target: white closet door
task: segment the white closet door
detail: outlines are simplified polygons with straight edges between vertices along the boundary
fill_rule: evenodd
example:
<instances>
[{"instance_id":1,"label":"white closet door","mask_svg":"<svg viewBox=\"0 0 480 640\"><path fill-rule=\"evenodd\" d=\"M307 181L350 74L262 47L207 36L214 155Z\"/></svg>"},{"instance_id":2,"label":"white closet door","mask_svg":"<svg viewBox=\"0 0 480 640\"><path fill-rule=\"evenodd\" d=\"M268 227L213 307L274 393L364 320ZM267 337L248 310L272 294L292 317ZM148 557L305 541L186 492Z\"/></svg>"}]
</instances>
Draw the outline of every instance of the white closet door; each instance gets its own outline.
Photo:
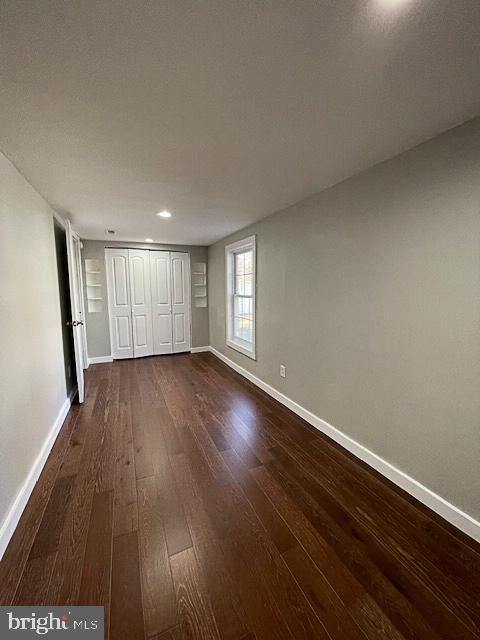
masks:
<instances>
[{"instance_id":1,"label":"white closet door","mask_svg":"<svg viewBox=\"0 0 480 640\"><path fill-rule=\"evenodd\" d=\"M190 331L190 278L189 255L185 253L175 252L171 252L171 280L173 347L173 353L186 351L190 351L191 346Z\"/></svg>"},{"instance_id":2,"label":"white closet door","mask_svg":"<svg viewBox=\"0 0 480 640\"><path fill-rule=\"evenodd\" d=\"M134 357L153 355L152 315L151 302L150 268L149 251L143 250L129 249L129 265L132 327L133 335L133 353Z\"/></svg>"},{"instance_id":3,"label":"white closet door","mask_svg":"<svg viewBox=\"0 0 480 640\"><path fill-rule=\"evenodd\" d=\"M134 353L133 349L129 275L129 249L106 249L106 265L108 290L110 330L112 355L114 359L133 357Z\"/></svg>"},{"instance_id":4,"label":"white closet door","mask_svg":"<svg viewBox=\"0 0 480 640\"><path fill-rule=\"evenodd\" d=\"M151 286L152 294L152 313L153 335L153 351L155 355L173 353L172 326L171 285L171 270L170 253L166 251L150 251Z\"/></svg>"}]
</instances>

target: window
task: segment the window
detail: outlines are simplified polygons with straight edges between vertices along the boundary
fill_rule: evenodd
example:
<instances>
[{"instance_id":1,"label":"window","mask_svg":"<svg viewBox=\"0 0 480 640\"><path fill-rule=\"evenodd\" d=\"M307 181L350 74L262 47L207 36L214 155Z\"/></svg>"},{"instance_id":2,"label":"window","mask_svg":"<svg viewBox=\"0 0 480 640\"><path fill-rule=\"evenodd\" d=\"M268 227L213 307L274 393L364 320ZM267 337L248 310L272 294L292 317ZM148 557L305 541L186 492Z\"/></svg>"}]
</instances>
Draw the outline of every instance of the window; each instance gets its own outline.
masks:
<instances>
[{"instance_id":1,"label":"window","mask_svg":"<svg viewBox=\"0 0 480 640\"><path fill-rule=\"evenodd\" d=\"M255 235L238 242L226 246L226 289L227 319L227 345L254 359L255 357Z\"/></svg>"}]
</instances>

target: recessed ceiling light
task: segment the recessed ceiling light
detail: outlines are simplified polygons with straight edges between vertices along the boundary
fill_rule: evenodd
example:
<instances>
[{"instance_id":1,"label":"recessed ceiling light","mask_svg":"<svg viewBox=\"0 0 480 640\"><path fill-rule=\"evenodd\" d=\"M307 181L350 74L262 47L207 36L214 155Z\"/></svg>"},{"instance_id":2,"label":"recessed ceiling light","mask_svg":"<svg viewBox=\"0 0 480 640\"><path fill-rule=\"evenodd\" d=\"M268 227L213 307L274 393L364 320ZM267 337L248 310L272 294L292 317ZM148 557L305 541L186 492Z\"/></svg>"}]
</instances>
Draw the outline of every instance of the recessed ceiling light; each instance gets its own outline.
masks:
<instances>
[{"instance_id":1,"label":"recessed ceiling light","mask_svg":"<svg viewBox=\"0 0 480 640\"><path fill-rule=\"evenodd\" d=\"M156 215L163 218L170 218L172 215L169 211L165 210L158 212Z\"/></svg>"},{"instance_id":2,"label":"recessed ceiling light","mask_svg":"<svg viewBox=\"0 0 480 640\"><path fill-rule=\"evenodd\" d=\"M145 241L146 242L150 243L154 241L153 240L152 238L146 238Z\"/></svg>"}]
</instances>

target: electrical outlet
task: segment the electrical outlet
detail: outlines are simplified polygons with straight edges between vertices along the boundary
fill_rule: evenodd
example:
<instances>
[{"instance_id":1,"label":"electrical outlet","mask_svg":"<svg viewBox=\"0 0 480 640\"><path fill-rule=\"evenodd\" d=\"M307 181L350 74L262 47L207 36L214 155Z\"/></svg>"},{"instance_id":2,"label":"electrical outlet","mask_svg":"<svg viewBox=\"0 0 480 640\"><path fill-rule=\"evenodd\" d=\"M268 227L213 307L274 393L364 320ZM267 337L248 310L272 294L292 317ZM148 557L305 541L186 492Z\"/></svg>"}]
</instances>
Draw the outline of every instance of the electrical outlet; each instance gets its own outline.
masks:
<instances>
[{"instance_id":1,"label":"electrical outlet","mask_svg":"<svg viewBox=\"0 0 480 640\"><path fill-rule=\"evenodd\" d=\"M284 378L286 377L286 366L284 365L280 365L280 376Z\"/></svg>"}]
</instances>

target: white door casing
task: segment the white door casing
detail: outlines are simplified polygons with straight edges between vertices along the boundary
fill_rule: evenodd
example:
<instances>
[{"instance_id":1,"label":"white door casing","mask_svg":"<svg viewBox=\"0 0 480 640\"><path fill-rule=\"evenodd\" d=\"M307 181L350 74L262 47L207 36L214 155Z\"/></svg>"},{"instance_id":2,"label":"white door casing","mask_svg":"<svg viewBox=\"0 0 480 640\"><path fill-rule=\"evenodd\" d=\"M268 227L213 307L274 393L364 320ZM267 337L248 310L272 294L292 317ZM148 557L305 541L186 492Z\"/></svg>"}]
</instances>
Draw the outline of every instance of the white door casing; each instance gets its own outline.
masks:
<instances>
[{"instance_id":1,"label":"white door casing","mask_svg":"<svg viewBox=\"0 0 480 640\"><path fill-rule=\"evenodd\" d=\"M171 252L171 280L172 314L173 352L175 353L189 351L191 347L190 288L190 275L189 254L180 252Z\"/></svg>"},{"instance_id":2,"label":"white door casing","mask_svg":"<svg viewBox=\"0 0 480 640\"><path fill-rule=\"evenodd\" d=\"M73 334L77 381L78 395L79 403L83 403L84 399L84 362L83 364L85 350L83 342L84 338L83 323L84 323L82 302L81 301L83 294L81 287L81 264L79 261L79 246L80 240L72 230L70 221L66 220L65 226L66 232L67 256L69 280L71 311L71 323Z\"/></svg>"},{"instance_id":3,"label":"white door casing","mask_svg":"<svg viewBox=\"0 0 480 640\"><path fill-rule=\"evenodd\" d=\"M151 298L150 268L149 251L143 250L129 249L130 298L132 317L133 349L134 357L153 355L152 317Z\"/></svg>"},{"instance_id":4,"label":"white door casing","mask_svg":"<svg viewBox=\"0 0 480 640\"><path fill-rule=\"evenodd\" d=\"M153 351L154 355L173 353L172 324L171 283L171 267L170 252L164 251L150 251L151 284L152 298Z\"/></svg>"},{"instance_id":5,"label":"white door casing","mask_svg":"<svg viewBox=\"0 0 480 640\"><path fill-rule=\"evenodd\" d=\"M129 276L129 249L105 249L109 312L111 351L113 359L132 358L134 354L133 348L132 325Z\"/></svg>"}]
</instances>

